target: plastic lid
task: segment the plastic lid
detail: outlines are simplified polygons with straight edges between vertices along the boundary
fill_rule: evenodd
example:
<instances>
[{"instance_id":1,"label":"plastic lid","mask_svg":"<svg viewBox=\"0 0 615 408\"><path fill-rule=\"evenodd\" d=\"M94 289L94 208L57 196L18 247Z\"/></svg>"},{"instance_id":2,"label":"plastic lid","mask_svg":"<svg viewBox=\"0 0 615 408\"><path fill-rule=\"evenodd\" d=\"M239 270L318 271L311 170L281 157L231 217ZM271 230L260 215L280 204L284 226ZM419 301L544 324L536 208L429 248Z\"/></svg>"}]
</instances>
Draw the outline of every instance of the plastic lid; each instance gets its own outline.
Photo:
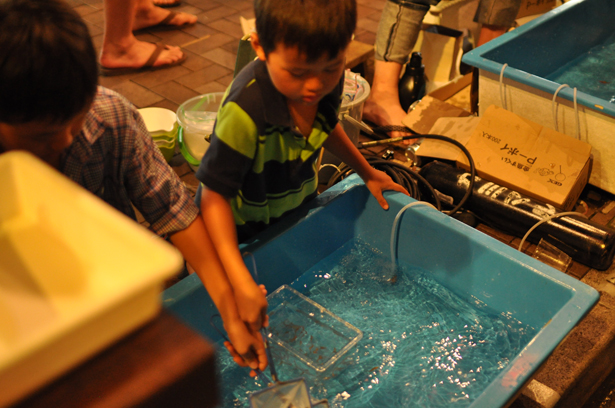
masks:
<instances>
[{"instance_id":1,"label":"plastic lid","mask_svg":"<svg viewBox=\"0 0 615 408\"><path fill-rule=\"evenodd\" d=\"M184 102L177 110L177 120L180 126L186 130L194 130L199 131L203 130L211 133L217 112L220 104L224 97L224 92L215 92L194 97Z\"/></svg>"}]
</instances>

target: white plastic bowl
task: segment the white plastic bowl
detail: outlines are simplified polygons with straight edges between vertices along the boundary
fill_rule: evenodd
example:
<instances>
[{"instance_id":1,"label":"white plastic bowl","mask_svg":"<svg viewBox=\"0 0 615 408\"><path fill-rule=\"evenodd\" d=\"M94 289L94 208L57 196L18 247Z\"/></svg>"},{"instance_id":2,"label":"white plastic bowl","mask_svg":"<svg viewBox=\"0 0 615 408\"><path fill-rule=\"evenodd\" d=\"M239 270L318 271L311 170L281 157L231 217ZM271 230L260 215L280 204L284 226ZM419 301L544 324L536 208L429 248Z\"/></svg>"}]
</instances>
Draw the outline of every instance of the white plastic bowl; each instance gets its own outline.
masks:
<instances>
[{"instance_id":1,"label":"white plastic bowl","mask_svg":"<svg viewBox=\"0 0 615 408\"><path fill-rule=\"evenodd\" d=\"M144 108L138 110L143 118L147 128L152 137L163 136L168 136L169 134L173 134L176 128L176 113L166 108L152 107Z\"/></svg>"}]
</instances>

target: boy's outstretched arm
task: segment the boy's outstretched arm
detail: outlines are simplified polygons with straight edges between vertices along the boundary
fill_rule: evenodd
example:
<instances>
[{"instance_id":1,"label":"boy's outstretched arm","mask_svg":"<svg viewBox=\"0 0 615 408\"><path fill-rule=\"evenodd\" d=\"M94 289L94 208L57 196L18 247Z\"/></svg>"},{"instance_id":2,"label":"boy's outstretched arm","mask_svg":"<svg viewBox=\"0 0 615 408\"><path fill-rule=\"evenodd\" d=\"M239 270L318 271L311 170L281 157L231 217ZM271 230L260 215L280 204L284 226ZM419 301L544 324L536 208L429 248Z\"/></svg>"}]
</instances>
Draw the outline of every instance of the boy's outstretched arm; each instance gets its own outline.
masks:
<instances>
[{"instance_id":1,"label":"boy's outstretched arm","mask_svg":"<svg viewBox=\"0 0 615 408\"><path fill-rule=\"evenodd\" d=\"M267 301L263 291L259 288L245 264L239 250L234 218L229 199L210 189L203 187L201 202L201 213L218 255L233 289L240 318L247 324L252 331L257 332L264 326L268 326L267 307Z\"/></svg>"},{"instance_id":2,"label":"boy's outstretched arm","mask_svg":"<svg viewBox=\"0 0 615 408\"><path fill-rule=\"evenodd\" d=\"M222 318L225 329L236 353L232 353L235 362L242 366L249 366L253 369L257 368L264 370L267 365L267 360L263 340L258 330L250 330L240 317L233 290L202 219L199 215L187 228L172 235L170 239L179 250L190 265L194 268L217 308Z\"/></svg>"},{"instance_id":3,"label":"boy's outstretched arm","mask_svg":"<svg viewBox=\"0 0 615 408\"><path fill-rule=\"evenodd\" d=\"M406 189L396 183L385 173L371 167L367 161L353 144L344 131L340 123L338 123L325 142L323 146L349 166L362 178L366 185L383 209L387 210L389 206L383 196L383 191L392 190L400 192L409 195Z\"/></svg>"}]
</instances>

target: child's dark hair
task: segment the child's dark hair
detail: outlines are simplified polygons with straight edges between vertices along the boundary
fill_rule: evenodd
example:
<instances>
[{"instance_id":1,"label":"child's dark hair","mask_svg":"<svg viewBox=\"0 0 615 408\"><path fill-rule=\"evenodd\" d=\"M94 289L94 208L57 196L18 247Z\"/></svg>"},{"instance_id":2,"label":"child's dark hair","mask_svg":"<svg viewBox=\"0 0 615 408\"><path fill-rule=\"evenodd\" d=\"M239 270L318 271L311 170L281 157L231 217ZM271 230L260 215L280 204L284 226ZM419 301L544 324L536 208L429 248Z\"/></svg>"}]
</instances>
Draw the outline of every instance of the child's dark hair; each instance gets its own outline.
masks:
<instances>
[{"instance_id":1,"label":"child's dark hair","mask_svg":"<svg viewBox=\"0 0 615 408\"><path fill-rule=\"evenodd\" d=\"M277 44L281 43L288 47L297 46L299 51L305 54L308 61L315 61L327 53L329 58L333 58L349 44L356 26L357 14L355 0L255 0L256 31L261 45L266 55L275 50Z\"/></svg>"},{"instance_id":2,"label":"child's dark hair","mask_svg":"<svg viewBox=\"0 0 615 408\"><path fill-rule=\"evenodd\" d=\"M15 124L37 121L46 121L54 123L63 123L71 119L81 112L93 98L96 92L98 77L97 57L87 27L79 15L62 0L0 0L0 122Z\"/></svg>"}]
</instances>

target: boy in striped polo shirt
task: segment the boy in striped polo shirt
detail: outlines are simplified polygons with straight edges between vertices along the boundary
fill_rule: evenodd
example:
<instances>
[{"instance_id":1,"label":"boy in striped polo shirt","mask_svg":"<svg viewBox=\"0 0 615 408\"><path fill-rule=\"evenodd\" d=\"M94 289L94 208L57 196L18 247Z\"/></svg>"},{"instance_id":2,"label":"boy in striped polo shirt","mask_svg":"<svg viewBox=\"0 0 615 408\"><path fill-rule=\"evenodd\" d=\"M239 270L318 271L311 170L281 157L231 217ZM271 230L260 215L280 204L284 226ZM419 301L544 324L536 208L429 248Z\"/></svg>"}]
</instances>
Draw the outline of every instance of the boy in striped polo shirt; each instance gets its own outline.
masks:
<instances>
[{"instance_id":1,"label":"boy in striped polo shirt","mask_svg":"<svg viewBox=\"0 0 615 408\"><path fill-rule=\"evenodd\" d=\"M346 50L356 25L356 0L255 0L256 31L250 39L258 57L240 72L227 91L219 110L210 145L195 176L202 182L201 213L234 291L241 318L254 333L267 324L265 291L257 286L243 262L238 245L316 196L318 183L316 164L321 148L326 148L354 169L384 209L389 208L381 193L386 189L408 193L387 175L372 168L349 139L337 119L342 96ZM235 348L227 344L236 361L243 365L254 357L251 350Z\"/></svg>"}]
</instances>

